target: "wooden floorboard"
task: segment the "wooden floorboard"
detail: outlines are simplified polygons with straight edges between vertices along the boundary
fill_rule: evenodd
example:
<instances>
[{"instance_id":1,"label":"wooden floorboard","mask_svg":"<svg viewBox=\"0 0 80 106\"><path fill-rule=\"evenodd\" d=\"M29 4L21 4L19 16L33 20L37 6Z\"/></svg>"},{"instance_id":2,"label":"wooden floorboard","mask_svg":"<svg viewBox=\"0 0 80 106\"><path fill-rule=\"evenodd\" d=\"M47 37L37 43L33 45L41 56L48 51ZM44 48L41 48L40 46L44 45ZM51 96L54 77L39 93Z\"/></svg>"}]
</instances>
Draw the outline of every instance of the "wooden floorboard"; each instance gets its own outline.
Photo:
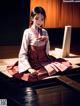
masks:
<instances>
[{"instance_id":1,"label":"wooden floorboard","mask_svg":"<svg viewBox=\"0 0 80 106\"><path fill-rule=\"evenodd\" d=\"M61 76L56 78L62 82L75 90L79 91L80 93L80 83L74 80L73 80L65 75Z\"/></svg>"}]
</instances>

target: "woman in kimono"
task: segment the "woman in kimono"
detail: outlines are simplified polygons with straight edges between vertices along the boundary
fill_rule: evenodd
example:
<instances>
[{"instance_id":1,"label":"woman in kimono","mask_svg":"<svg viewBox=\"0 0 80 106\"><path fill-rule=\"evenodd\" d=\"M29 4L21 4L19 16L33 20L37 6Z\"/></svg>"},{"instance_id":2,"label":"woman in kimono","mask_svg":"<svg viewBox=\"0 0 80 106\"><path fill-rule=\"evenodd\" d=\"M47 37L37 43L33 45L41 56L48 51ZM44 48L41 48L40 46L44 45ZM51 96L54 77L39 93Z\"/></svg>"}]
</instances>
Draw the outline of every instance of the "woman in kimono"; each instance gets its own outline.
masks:
<instances>
[{"instance_id":1,"label":"woman in kimono","mask_svg":"<svg viewBox=\"0 0 80 106\"><path fill-rule=\"evenodd\" d=\"M19 56L18 67L16 63L13 67L14 68L10 68L8 69L9 73L10 73L14 76L23 80L28 81L35 81L40 80L48 76L51 76L57 73L58 72L62 72L66 70L71 67L71 65L68 61L61 59L57 59L53 57L49 56L50 47L49 38L47 31L43 28L45 21L46 15L45 10L41 7L36 7L32 10L31 14L30 27L24 31L22 42L19 54Z\"/></svg>"}]
</instances>

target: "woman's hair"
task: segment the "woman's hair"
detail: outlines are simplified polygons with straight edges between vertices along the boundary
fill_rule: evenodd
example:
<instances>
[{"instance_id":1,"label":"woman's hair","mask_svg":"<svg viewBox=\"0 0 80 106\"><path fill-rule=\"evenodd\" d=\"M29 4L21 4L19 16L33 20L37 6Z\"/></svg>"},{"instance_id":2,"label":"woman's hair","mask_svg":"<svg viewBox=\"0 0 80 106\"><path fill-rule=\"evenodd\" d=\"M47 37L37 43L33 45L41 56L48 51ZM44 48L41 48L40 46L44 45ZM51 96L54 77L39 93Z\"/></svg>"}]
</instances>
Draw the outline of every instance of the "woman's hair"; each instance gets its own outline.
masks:
<instances>
[{"instance_id":1,"label":"woman's hair","mask_svg":"<svg viewBox=\"0 0 80 106\"><path fill-rule=\"evenodd\" d=\"M46 17L46 13L45 10L41 7L34 7L36 8L32 9L30 19L30 27L33 23L32 18L34 18L35 15L41 13L44 17L44 21Z\"/></svg>"}]
</instances>

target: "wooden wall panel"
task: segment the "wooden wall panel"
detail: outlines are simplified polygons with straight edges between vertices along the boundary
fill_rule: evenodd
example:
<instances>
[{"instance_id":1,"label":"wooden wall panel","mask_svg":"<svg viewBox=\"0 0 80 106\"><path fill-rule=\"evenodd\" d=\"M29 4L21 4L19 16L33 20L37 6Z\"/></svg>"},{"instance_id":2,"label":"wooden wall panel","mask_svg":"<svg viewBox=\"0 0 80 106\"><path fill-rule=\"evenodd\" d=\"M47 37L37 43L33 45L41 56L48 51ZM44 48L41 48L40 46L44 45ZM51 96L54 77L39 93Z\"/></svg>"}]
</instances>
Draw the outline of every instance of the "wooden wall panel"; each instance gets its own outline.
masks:
<instances>
[{"instance_id":1,"label":"wooden wall panel","mask_svg":"<svg viewBox=\"0 0 80 106\"><path fill-rule=\"evenodd\" d=\"M64 27L66 25L72 25L74 27L80 27L80 3L64 3L63 0L31 0L30 6L30 10L36 6L41 6L45 9L47 16L46 22L45 25L46 28L55 28Z\"/></svg>"}]
</instances>

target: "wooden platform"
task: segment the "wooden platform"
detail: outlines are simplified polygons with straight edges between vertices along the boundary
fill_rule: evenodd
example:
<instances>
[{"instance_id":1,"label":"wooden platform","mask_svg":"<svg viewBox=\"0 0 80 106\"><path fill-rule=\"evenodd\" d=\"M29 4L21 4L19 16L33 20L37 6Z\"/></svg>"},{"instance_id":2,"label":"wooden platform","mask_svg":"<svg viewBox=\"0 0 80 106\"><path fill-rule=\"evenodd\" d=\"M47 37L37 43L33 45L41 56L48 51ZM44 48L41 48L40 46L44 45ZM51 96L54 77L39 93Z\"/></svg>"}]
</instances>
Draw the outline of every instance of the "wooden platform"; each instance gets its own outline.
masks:
<instances>
[{"instance_id":1,"label":"wooden platform","mask_svg":"<svg viewBox=\"0 0 80 106\"><path fill-rule=\"evenodd\" d=\"M57 75L45 78L42 80L55 79L56 78L57 79L63 83L76 90L80 92L80 83L77 82L71 79L67 76L66 77L66 73L65 75ZM10 78L12 78L12 76L6 71L6 67L7 65L11 65L15 63L17 60L18 62L18 58L9 58L7 59L0 59L0 72L4 75ZM71 62L72 63L72 67L71 71L72 75L74 73L75 75L75 72L80 71L80 56L78 55L70 54L69 56L65 58L67 60ZM56 57L57 58L62 57L60 56L61 54L61 49L56 48L55 50L51 50L49 54Z\"/></svg>"},{"instance_id":2,"label":"wooden platform","mask_svg":"<svg viewBox=\"0 0 80 106\"><path fill-rule=\"evenodd\" d=\"M0 72L1 72L6 75L10 77L13 77L6 71L6 67L7 65L11 65L14 64L17 60L18 62L18 58L9 58L7 59L0 59ZM72 63L72 69L76 69L80 68L80 56L78 55L70 54L70 56L65 58L67 60ZM56 50L51 50L49 54L56 57L57 58L59 58L61 53L61 49L54 49Z\"/></svg>"}]
</instances>

